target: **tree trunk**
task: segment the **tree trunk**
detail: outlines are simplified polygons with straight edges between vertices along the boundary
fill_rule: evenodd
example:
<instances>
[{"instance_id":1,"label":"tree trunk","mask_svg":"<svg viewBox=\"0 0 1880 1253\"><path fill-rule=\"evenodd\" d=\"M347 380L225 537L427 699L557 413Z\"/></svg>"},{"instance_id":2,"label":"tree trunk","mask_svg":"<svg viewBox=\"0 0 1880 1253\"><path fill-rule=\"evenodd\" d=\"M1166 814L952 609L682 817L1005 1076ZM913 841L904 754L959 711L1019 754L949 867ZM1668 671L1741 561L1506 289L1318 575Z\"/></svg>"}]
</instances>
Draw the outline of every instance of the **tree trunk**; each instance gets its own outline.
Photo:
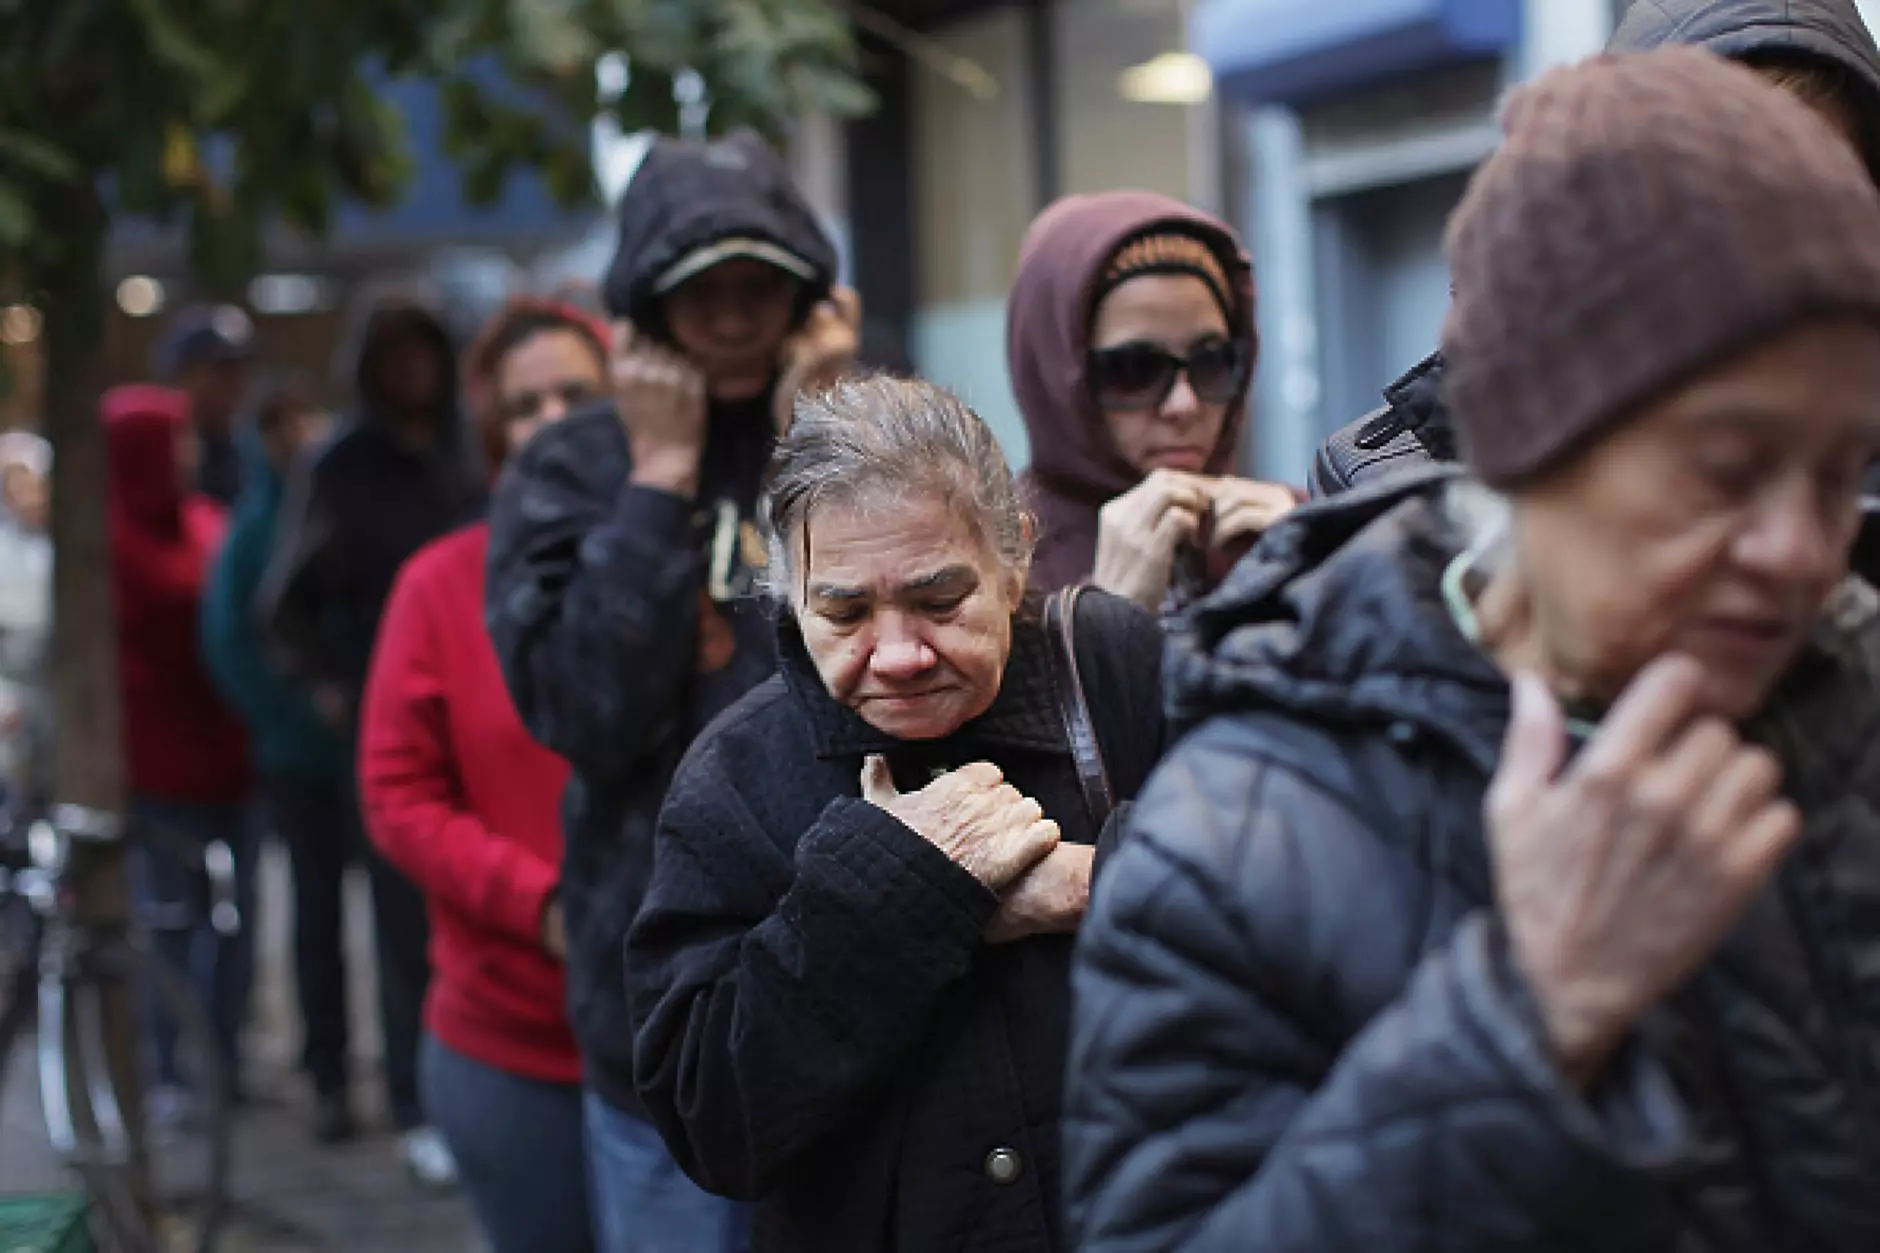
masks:
<instances>
[{"instance_id":1,"label":"tree trunk","mask_svg":"<svg viewBox=\"0 0 1880 1253\"><path fill-rule=\"evenodd\" d=\"M95 193L87 186L58 189L39 220L58 224L57 254L41 271L46 353L45 429L53 448L54 631L51 664L53 732L53 802L120 816L126 811L119 680L107 507L108 471L103 428L98 416L103 322L102 257L109 220ZM133 1147L135 1195L147 1199L140 1075L137 1064L139 1036L134 989L119 986L104 1005L109 1061ZM126 849L121 841L76 850L77 900L82 917L105 928L122 928L131 918ZM86 1110L82 1091L74 1094L77 1110Z\"/></svg>"}]
</instances>

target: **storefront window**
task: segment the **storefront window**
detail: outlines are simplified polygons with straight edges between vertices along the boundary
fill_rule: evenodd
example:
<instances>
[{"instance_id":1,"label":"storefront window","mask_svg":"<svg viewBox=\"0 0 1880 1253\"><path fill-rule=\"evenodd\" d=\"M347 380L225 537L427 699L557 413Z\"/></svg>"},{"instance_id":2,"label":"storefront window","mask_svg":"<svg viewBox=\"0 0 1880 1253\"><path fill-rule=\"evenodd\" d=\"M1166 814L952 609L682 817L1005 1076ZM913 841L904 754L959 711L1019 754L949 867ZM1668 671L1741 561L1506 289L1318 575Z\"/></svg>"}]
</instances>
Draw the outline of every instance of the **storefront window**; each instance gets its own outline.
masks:
<instances>
[{"instance_id":1,"label":"storefront window","mask_svg":"<svg viewBox=\"0 0 1880 1253\"><path fill-rule=\"evenodd\" d=\"M1193 199L1192 155L1210 90L1204 64L1185 53L1185 0L1062 0L1053 6L1059 187L1065 192L1093 192L1126 187L1158 191L1184 199Z\"/></svg>"},{"instance_id":2,"label":"storefront window","mask_svg":"<svg viewBox=\"0 0 1880 1253\"><path fill-rule=\"evenodd\" d=\"M1014 464L1023 464L1029 456L1005 369L1004 306L1023 235L1036 209L1038 180L1034 149L1034 123L1027 90L1028 16L1018 8L1005 8L942 28L934 36L949 52L968 59L996 82L996 94L978 94L927 67L917 68L913 88L916 239L919 247L919 305L913 320L913 355L922 374L956 390L993 426Z\"/></svg>"}]
</instances>

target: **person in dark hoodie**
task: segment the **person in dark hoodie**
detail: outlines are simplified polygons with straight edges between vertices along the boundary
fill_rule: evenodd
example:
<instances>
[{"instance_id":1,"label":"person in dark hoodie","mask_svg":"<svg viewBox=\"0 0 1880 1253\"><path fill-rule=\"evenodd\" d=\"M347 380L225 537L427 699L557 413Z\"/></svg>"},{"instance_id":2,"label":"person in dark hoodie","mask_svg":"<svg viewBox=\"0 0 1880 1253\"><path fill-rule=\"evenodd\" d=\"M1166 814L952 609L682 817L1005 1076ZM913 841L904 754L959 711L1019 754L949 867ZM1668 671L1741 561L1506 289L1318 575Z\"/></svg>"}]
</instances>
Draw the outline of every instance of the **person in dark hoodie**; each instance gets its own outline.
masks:
<instances>
[{"instance_id":1,"label":"person in dark hoodie","mask_svg":"<svg viewBox=\"0 0 1880 1253\"><path fill-rule=\"evenodd\" d=\"M356 409L334 438L296 463L282 507L276 546L258 597L258 611L278 655L295 679L311 685L323 717L342 734L350 762L356 750L357 716L380 619L400 567L422 546L476 517L485 495L474 455L466 448L458 410L455 352L447 331L436 315L410 301L386 300L373 308L364 326L355 377ZM456 1173L442 1137L426 1124L420 1105L417 1071L421 1010L428 983L428 929L423 899L415 887L376 852L367 849L377 931L378 991L386 1043L386 1083L407 1166L421 1185L452 1185ZM358 831L357 799L348 798L348 819Z\"/></svg>"},{"instance_id":2,"label":"person in dark hoodie","mask_svg":"<svg viewBox=\"0 0 1880 1253\"><path fill-rule=\"evenodd\" d=\"M1745 63L1815 108L1859 149L1871 174L1880 182L1880 51L1853 0L1635 0L1611 38L1606 50L1617 53L1641 52L1668 45L1696 46ZM1309 486L1313 497L1329 496L1399 471L1457 459L1457 447L1442 385L1448 364L1439 350L1384 390L1385 405L1336 432L1319 450L1310 471ZM1865 527L1853 564L1864 574L1880 573L1880 525ZM1880 491L1879 465L1869 473L1869 492Z\"/></svg>"},{"instance_id":3,"label":"person in dark hoodie","mask_svg":"<svg viewBox=\"0 0 1880 1253\"><path fill-rule=\"evenodd\" d=\"M504 471L492 510L486 589L488 623L508 688L525 727L575 768L564 807L565 850L557 898L566 933L570 1012L584 1061L595 1236L604 1253L662 1248L715 1249L737 1238L740 1217L685 1178L645 1117L633 1086L632 1031L623 970L624 942L648 878L655 820L680 757L704 725L775 670L774 625L753 593L764 550L754 522L761 475L798 391L845 369L854 357L859 316L852 294L833 287L836 253L778 157L756 135L742 132L709 144L662 140L651 148L619 204L619 248L604 284L605 305L617 320L612 402L576 413L536 435Z\"/></svg>"},{"instance_id":4,"label":"person in dark hoodie","mask_svg":"<svg viewBox=\"0 0 1880 1253\"><path fill-rule=\"evenodd\" d=\"M1880 1247L1880 997L1880 593L1846 574L1864 468L1880 445L1880 198L1854 155L1805 107L1740 66L1697 49L1672 47L1560 69L1519 91L1503 111L1504 143L1474 177L1444 239L1458 289L1444 330L1456 426L1470 476L1435 468L1300 510L1266 537L1175 636L1166 669L1171 716L1187 731L1144 793L1092 903L1075 964L1065 1185L1084 1253L1150 1249L1491 1253L1863 1253Z\"/></svg>"},{"instance_id":5,"label":"person in dark hoodie","mask_svg":"<svg viewBox=\"0 0 1880 1253\"><path fill-rule=\"evenodd\" d=\"M1234 476L1257 347L1251 267L1238 240L1225 224L1161 194L1125 191L1064 198L1046 209L1028 231L1007 309L1008 365L1030 439L1031 463L1023 482L1040 527L1033 580L1042 591L1086 581L1154 611L1175 608L1212 587L1256 536L1297 502L1290 489Z\"/></svg>"},{"instance_id":6,"label":"person in dark hoodie","mask_svg":"<svg viewBox=\"0 0 1880 1253\"><path fill-rule=\"evenodd\" d=\"M245 807L251 776L242 724L216 694L198 651L198 613L207 575L227 527L223 507L195 490L199 451L184 392L135 384L108 391L101 402L107 442L109 523L126 769L133 834L138 826L159 827L176 843L202 848L221 842L235 858L238 908L251 917L253 865ZM237 1083L239 1034L247 1001L250 954L243 936L220 934L211 924L205 869L132 842L139 909L159 951L188 977L219 1032L232 1093ZM158 1013L152 1023L157 1082L151 1093L151 1117L162 1123L183 1115L189 1101L219 1098L183 1090L172 1025Z\"/></svg>"},{"instance_id":7,"label":"person in dark hoodie","mask_svg":"<svg viewBox=\"0 0 1880 1253\"><path fill-rule=\"evenodd\" d=\"M295 983L303 1029L301 1064L315 1088L315 1138L327 1143L345 1139L354 1129L348 1094L349 1035L342 920L344 871L353 856L345 777L348 766L341 736L317 711L310 689L283 674L271 658L254 611L257 592L274 548L285 473L298 457L321 444L330 432L332 416L295 388L280 385L263 398L242 435L243 485L227 538L209 580L201 615L203 657L219 692L246 722L269 816L292 861Z\"/></svg>"}]
</instances>

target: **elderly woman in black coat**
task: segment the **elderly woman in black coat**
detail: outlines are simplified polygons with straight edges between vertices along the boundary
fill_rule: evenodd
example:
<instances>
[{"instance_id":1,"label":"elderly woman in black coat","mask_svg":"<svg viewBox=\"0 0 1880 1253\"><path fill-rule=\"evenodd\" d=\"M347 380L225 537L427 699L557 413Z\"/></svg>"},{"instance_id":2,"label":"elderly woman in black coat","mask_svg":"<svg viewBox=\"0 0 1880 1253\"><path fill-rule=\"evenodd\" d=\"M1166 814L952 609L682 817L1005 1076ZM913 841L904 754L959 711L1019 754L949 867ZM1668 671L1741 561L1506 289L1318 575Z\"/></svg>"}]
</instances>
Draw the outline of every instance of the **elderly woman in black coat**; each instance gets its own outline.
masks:
<instances>
[{"instance_id":1,"label":"elderly woman in black coat","mask_svg":"<svg viewBox=\"0 0 1880 1253\"><path fill-rule=\"evenodd\" d=\"M1510 100L1505 143L1476 176L1448 231L1456 297L1445 332L1449 398L1473 481L1438 471L1306 509L1281 524L1182 629L1169 664L1171 707L1193 729L1144 792L1081 938L1067 1124L1068 1204L1083 1250L1520 1253L1864 1253L1880 1248L1880 624L1873 588L1845 578L1864 468L1880 443L1880 200L1854 152L1799 101L1711 53L1677 48L1559 70Z\"/></svg>"},{"instance_id":2,"label":"elderly woman in black coat","mask_svg":"<svg viewBox=\"0 0 1880 1253\"><path fill-rule=\"evenodd\" d=\"M926 384L871 378L802 402L773 462L764 511L771 536L769 570L783 605L780 674L723 715L689 751L659 822L652 880L627 946L637 1088L677 1159L707 1189L756 1202L756 1250L1047 1253L1067 1249L1059 1208L1059 1124L1071 949L1116 803L1132 797L1162 749L1159 627L1139 609L1097 591L1041 608L1026 598L1030 533L1005 458L987 427L958 400Z\"/></svg>"}]
</instances>

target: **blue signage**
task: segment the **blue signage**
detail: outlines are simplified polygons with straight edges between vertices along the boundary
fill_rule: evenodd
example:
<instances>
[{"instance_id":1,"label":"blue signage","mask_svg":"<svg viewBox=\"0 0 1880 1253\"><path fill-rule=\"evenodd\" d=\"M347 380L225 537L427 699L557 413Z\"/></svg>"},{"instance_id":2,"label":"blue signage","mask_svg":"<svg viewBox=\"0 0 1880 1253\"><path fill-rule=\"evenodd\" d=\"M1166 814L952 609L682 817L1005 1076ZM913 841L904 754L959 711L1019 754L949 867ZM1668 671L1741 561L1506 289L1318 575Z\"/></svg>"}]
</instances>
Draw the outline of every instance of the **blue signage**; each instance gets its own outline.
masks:
<instances>
[{"instance_id":1,"label":"blue signage","mask_svg":"<svg viewBox=\"0 0 1880 1253\"><path fill-rule=\"evenodd\" d=\"M1222 96L1248 104L1301 104L1412 72L1446 64L1501 55L1518 44L1521 32L1521 0L1201 0L1189 21L1190 48L1207 61Z\"/></svg>"}]
</instances>

